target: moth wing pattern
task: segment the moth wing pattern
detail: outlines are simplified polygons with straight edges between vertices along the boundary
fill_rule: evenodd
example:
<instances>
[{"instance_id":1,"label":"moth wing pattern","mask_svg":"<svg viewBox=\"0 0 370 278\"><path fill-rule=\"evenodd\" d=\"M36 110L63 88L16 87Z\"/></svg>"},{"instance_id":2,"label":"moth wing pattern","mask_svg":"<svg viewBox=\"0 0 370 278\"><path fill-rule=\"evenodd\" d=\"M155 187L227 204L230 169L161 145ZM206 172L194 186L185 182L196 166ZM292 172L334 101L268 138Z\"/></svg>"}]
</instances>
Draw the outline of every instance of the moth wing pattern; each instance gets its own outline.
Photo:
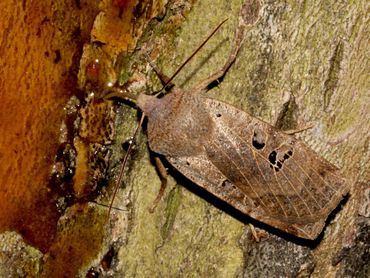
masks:
<instances>
[{"instance_id":1,"label":"moth wing pattern","mask_svg":"<svg viewBox=\"0 0 370 278\"><path fill-rule=\"evenodd\" d=\"M233 106L207 97L201 97L204 108L209 114L214 123L214 130L205 146L205 152L194 156L187 156L167 157L170 163L185 176L219 198L230 204L237 209L257 220L299 237L309 239L315 239L321 232L328 216L337 206L349 189L348 183L341 176L337 168L310 149L304 143L264 122Z\"/></svg>"}]
</instances>

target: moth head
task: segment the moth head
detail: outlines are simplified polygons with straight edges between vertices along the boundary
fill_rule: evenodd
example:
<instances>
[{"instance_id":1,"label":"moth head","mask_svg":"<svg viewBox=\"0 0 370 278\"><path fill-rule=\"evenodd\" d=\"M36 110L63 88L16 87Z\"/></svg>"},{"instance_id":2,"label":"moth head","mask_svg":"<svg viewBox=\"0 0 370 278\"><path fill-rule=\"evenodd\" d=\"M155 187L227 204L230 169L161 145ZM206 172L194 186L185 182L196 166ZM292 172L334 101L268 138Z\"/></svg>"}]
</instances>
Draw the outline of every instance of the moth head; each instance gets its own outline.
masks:
<instances>
[{"instance_id":1,"label":"moth head","mask_svg":"<svg viewBox=\"0 0 370 278\"><path fill-rule=\"evenodd\" d=\"M159 105L160 101L157 97L151 95L141 94L140 94L137 99L137 105L144 113L150 117L150 116L153 112Z\"/></svg>"}]
</instances>

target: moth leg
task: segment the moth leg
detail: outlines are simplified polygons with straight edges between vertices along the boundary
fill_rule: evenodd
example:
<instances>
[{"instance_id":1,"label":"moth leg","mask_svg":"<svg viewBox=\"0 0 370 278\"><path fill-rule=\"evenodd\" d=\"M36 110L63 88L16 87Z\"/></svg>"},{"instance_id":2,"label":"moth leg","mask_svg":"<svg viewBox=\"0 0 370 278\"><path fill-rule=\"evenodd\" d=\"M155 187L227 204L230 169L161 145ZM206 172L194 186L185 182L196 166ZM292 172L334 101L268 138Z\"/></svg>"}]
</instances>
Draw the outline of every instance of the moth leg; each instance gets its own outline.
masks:
<instances>
[{"instance_id":1,"label":"moth leg","mask_svg":"<svg viewBox=\"0 0 370 278\"><path fill-rule=\"evenodd\" d=\"M253 237L257 243L261 241L261 239L268 237L268 236L267 232L263 231L257 231L253 224L250 223L248 224L250 229L253 236Z\"/></svg>"},{"instance_id":2,"label":"moth leg","mask_svg":"<svg viewBox=\"0 0 370 278\"><path fill-rule=\"evenodd\" d=\"M314 127L314 124L310 123L312 124L308 124L308 125L298 129L289 130L283 131L286 133L290 135L291 135L305 131Z\"/></svg>"},{"instance_id":3,"label":"moth leg","mask_svg":"<svg viewBox=\"0 0 370 278\"><path fill-rule=\"evenodd\" d=\"M161 186L157 196L149 210L150 213L153 213L159 202L163 196L165 189L167 185L167 171L165 167L159 157L155 156L157 157L154 157L155 163L161 182Z\"/></svg>"},{"instance_id":4,"label":"moth leg","mask_svg":"<svg viewBox=\"0 0 370 278\"><path fill-rule=\"evenodd\" d=\"M254 238L257 243L261 240L260 239L254 226L254 225L249 223L248 225L252 234Z\"/></svg>"},{"instance_id":5,"label":"moth leg","mask_svg":"<svg viewBox=\"0 0 370 278\"><path fill-rule=\"evenodd\" d=\"M200 92L208 89L211 84L215 83L219 84L222 80L222 79L228 70L235 61L242 44L243 39L244 35L244 31L245 27L243 23L239 23L239 25L236 31L235 30L234 41L234 45L230 53L228 58L223 67L219 70L210 75L209 77L203 80L195 87L194 91L196 92Z\"/></svg>"}]
</instances>

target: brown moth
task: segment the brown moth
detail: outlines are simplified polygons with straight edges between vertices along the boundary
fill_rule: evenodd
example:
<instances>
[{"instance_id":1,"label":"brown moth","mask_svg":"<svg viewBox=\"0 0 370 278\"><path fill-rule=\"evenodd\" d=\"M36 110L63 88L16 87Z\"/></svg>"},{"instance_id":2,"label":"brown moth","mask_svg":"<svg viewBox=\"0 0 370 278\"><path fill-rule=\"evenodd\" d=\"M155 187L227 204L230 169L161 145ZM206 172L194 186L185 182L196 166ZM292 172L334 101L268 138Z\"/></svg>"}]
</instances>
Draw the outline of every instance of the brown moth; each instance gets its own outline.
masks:
<instances>
[{"instance_id":1,"label":"brown moth","mask_svg":"<svg viewBox=\"0 0 370 278\"><path fill-rule=\"evenodd\" d=\"M210 83L220 80L235 60L240 47L243 35L243 29L240 25L236 33L235 46L223 68L193 88L184 91L174 87L162 99L152 95L140 94L137 99L137 105L144 113L148 121L147 132L150 150L163 156L184 176L232 206L255 219L296 236L313 240L321 233L328 215L334 210L347 192L349 187L337 168L310 149L302 142L268 124L229 104L207 97L205 93Z\"/></svg>"}]
</instances>

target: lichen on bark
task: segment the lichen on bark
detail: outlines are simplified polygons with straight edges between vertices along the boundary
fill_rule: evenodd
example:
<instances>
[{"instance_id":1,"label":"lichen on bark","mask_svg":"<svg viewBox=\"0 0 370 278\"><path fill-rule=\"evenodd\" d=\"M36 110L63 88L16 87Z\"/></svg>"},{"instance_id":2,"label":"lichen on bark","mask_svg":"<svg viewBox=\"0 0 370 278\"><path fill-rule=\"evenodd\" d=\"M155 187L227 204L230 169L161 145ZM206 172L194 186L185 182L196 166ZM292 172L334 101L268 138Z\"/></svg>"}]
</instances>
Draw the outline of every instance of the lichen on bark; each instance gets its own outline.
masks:
<instances>
[{"instance_id":1,"label":"lichen on bark","mask_svg":"<svg viewBox=\"0 0 370 278\"><path fill-rule=\"evenodd\" d=\"M330 220L323 234L318 241L307 243L280 236L266 226L255 226L261 241L256 243L248 224L252 219L235 214L216 199L185 179L169 166L168 187L153 214L149 212L160 187L160 179L154 165L144 132L139 133L114 205L124 210L113 209L108 224L104 222L107 209L92 203L86 206L72 206L59 222L57 238L63 239L51 249L51 253L45 255L28 248L26 254L35 257L38 263L27 261L23 269L44 270L44 276L55 271L55 263L63 272L64 268L59 262L74 260L73 268L68 267L69 275L85 276L87 270L100 272L102 276L131 277L195 277L287 277L368 276L369 251L369 216L370 150L369 146L370 120L368 69L369 6L366 0L341 2L335 1L205 0L196 1L174 0L143 1L127 1L134 5L127 8L133 14L132 21L127 10L120 15L105 0L93 27L91 45L84 47L78 84L84 84L85 80L83 75L89 54L111 57L105 64L118 66L117 78L121 83L132 82L131 90L150 92L160 88L159 82L147 60L147 56L166 74L171 76L183 62L222 20L229 18L219 31L173 81L178 87L189 88L219 68L227 58L239 18L239 12L243 3L258 11L259 20L249 26L239 55L221 83L209 92L209 96L227 102L265 121L284 129L301 128L313 123L313 127L296 135L318 153L340 168L344 176L354 182L349 198ZM138 112L132 107L123 105L117 109L116 125L109 171L111 187L115 182L124 151L121 144L129 141L138 120ZM3 274L16 273L17 261L10 262L2 256L3 267L12 266ZM3 237L19 249L24 247L19 236L14 241L14 234L8 234ZM121 28L132 33L125 40L113 31ZM102 204L109 202L110 186L99 200ZM90 253L79 260L72 259L81 257L84 250ZM125 5L125 1L111 1L116 5ZM109 26L114 27L109 33Z\"/></svg>"},{"instance_id":2,"label":"lichen on bark","mask_svg":"<svg viewBox=\"0 0 370 278\"><path fill-rule=\"evenodd\" d=\"M369 183L369 150L365 148L369 137L369 125L365 115L369 113L368 92L364 69L370 66L365 53L365 38L368 31L365 1L353 3L289 1L263 1L259 20L246 33L243 47L235 63L230 69L221 84L209 92L210 96L228 102L272 124L280 121L281 113L289 104L287 126L303 127L308 123L313 123L314 127L297 135L311 147L343 170L343 174L355 182L359 180ZM340 264L333 266L329 262L348 240L345 235L352 232L348 226L356 217L356 194L352 194L345 206L329 224L320 241L304 246L271 235L261 243L254 243L250 236L249 228L223 210L214 199L209 198L170 169L169 189L153 214L148 213L147 209L155 198L160 182L147 154L135 162L126 181L127 189L133 192L132 228L126 243L119 253L119 268L128 276L135 275L142 276L155 273L159 276L193 275L222 277L227 276L257 277L261 275L304 276L321 277L339 272ZM222 28L173 81L177 85L187 89L217 69L225 60L232 45L232 39L238 19L239 10L243 1L222 1L197 1L185 15L185 20L180 20L177 14L181 1L170 2L167 7L169 11L164 20L157 24L141 46L152 53L158 67L170 76L221 20L230 18ZM148 151L145 140L140 139L140 151ZM178 29L169 31L171 24ZM269 263L271 268L262 268ZM357 128L363 126L363 130Z\"/></svg>"}]
</instances>

